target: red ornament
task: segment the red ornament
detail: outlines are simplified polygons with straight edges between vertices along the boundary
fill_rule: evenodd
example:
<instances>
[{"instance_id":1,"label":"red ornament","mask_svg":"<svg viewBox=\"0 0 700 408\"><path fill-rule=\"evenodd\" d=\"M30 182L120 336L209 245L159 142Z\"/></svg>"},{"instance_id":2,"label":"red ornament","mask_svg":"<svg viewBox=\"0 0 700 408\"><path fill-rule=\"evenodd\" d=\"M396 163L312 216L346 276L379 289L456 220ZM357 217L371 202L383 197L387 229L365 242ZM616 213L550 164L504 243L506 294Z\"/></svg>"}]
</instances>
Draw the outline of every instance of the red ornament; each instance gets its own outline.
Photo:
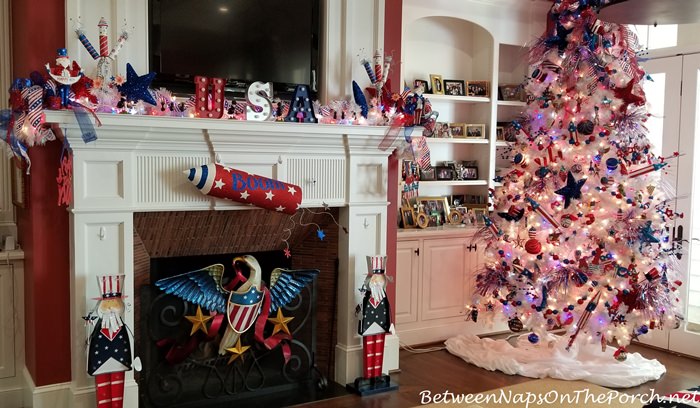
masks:
<instances>
[{"instance_id":1,"label":"red ornament","mask_svg":"<svg viewBox=\"0 0 700 408\"><path fill-rule=\"evenodd\" d=\"M201 76L195 76L196 91L195 100L196 116L206 118L218 119L222 117L224 113L224 91L225 81L220 78L208 78ZM211 108L208 102L211 101Z\"/></svg>"},{"instance_id":2,"label":"red ornament","mask_svg":"<svg viewBox=\"0 0 700 408\"><path fill-rule=\"evenodd\" d=\"M534 239L529 239L525 244L525 250L529 253L535 255L539 254L541 252L542 246L540 242L536 239L532 238Z\"/></svg>"}]
</instances>

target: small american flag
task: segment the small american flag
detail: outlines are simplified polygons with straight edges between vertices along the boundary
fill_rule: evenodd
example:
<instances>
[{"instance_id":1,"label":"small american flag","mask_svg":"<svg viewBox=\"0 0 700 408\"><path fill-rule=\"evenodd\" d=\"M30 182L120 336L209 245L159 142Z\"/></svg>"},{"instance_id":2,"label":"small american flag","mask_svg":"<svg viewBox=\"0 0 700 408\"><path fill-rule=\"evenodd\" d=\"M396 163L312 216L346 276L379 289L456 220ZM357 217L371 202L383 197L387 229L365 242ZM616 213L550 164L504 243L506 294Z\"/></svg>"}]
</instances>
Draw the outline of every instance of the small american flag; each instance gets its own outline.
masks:
<instances>
[{"instance_id":1,"label":"small american flag","mask_svg":"<svg viewBox=\"0 0 700 408\"><path fill-rule=\"evenodd\" d=\"M430 150L428 146L426 138L423 136L422 136L412 139L412 143L414 158L422 170L426 170L431 168L430 159Z\"/></svg>"}]
</instances>

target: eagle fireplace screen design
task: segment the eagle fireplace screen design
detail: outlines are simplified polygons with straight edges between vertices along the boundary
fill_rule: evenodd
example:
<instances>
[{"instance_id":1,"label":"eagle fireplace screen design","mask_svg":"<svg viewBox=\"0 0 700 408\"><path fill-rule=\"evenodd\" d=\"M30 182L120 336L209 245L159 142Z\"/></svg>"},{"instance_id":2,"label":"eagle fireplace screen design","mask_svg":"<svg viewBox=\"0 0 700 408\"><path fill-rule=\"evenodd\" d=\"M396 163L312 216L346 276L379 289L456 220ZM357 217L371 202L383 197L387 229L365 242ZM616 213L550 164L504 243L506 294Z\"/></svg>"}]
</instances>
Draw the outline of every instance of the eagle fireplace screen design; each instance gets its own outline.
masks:
<instances>
[{"instance_id":1,"label":"eagle fireplace screen design","mask_svg":"<svg viewBox=\"0 0 700 408\"><path fill-rule=\"evenodd\" d=\"M316 335L316 270L289 270L288 260L274 253L261 253L254 256L223 255L151 259L151 284L140 288L140 308L139 353L143 361L143 370L138 377L141 407L195 407L214 406L327 383L315 367Z\"/></svg>"}]
</instances>

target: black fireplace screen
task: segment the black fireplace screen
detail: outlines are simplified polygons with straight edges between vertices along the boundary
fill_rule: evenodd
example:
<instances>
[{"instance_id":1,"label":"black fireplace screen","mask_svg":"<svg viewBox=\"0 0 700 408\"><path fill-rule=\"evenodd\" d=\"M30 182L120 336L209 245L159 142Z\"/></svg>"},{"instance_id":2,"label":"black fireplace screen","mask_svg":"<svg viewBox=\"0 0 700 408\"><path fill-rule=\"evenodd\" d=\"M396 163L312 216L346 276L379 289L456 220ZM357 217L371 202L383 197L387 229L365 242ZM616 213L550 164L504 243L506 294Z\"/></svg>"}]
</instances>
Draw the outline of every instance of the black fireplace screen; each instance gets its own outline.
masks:
<instances>
[{"instance_id":1,"label":"black fireplace screen","mask_svg":"<svg viewBox=\"0 0 700 408\"><path fill-rule=\"evenodd\" d=\"M244 352L218 355L219 341L227 323L224 316L218 335L200 330L192 335L192 323L184 316L196 316L198 307L173 295L166 294L152 284L140 288L140 313L139 354L143 362L143 369L138 377L141 407L215 407L234 402L249 401L282 391L312 387L316 383L326 383L315 368L316 326L316 282L306 287L292 302L282 309L283 316L294 318L286 323L293 340L284 340L290 353L286 363L281 344L270 349L255 339L255 326L241 334L240 345ZM151 259L151 281L201 268L214 263L222 263L228 268L234 255L189 257L185 260L174 258ZM266 263L284 267L283 260L266 260L256 255L263 269L263 280L268 283L271 269ZM264 339L271 335L274 324L267 323L263 332ZM206 316L208 311L201 309Z\"/></svg>"}]
</instances>

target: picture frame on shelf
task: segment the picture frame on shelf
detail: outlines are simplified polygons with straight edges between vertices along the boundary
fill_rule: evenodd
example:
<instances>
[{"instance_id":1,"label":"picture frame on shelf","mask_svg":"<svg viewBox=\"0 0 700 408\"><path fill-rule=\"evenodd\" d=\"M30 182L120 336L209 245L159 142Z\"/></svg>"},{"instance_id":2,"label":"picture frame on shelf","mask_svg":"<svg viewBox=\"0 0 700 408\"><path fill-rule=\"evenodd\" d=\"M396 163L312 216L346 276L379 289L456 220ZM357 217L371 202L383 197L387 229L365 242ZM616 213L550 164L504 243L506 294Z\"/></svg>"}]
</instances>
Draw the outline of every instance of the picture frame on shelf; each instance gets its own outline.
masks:
<instances>
[{"instance_id":1,"label":"picture frame on shelf","mask_svg":"<svg viewBox=\"0 0 700 408\"><path fill-rule=\"evenodd\" d=\"M443 83L442 76L437 74L430 74L430 81L432 88L432 94L439 95L444 95L443 87Z\"/></svg>"},{"instance_id":2,"label":"picture frame on shelf","mask_svg":"<svg viewBox=\"0 0 700 408\"><path fill-rule=\"evenodd\" d=\"M499 100L508 101L516 101L520 102L524 101L524 91L521 85L517 84L506 84L502 85L499 85L498 89L499 91Z\"/></svg>"},{"instance_id":3,"label":"picture frame on shelf","mask_svg":"<svg viewBox=\"0 0 700 408\"><path fill-rule=\"evenodd\" d=\"M461 179L464 180L478 180L478 167L474 166L464 166L462 169Z\"/></svg>"},{"instance_id":4,"label":"picture frame on shelf","mask_svg":"<svg viewBox=\"0 0 700 408\"><path fill-rule=\"evenodd\" d=\"M464 123L450 123L449 125L450 137L455 138L465 138L466 136L466 124Z\"/></svg>"},{"instance_id":5,"label":"picture frame on shelf","mask_svg":"<svg viewBox=\"0 0 700 408\"><path fill-rule=\"evenodd\" d=\"M481 225L481 226L485 225L485 221L484 216L488 216L488 207L485 205L478 205L480 206L476 206L470 207L470 209L473 213L475 217L475 224L477 225Z\"/></svg>"},{"instance_id":6,"label":"picture frame on shelf","mask_svg":"<svg viewBox=\"0 0 700 408\"><path fill-rule=\"evenodd\" d=\"M405 206L401 208L401 214L404 228L415 228L417 225L417 223L414 209L409 206Z\"/></svg>"},{"instance_id":7,"label":"picture frame on shelf","mask_svg":"<svg viewBox=\"0 0 700 408\"><path fill-rule=\"evenodd\" d=\"M490 81L467 81L467 95L477 97L489 97L490 93Z\"/></svg>"},{"instance_id":8,"label":"picture frame on shelf","mask_svg":"<svg viewBox=\"0 0 700 408\"><path fill-rule=\"evenodd\" d=\"M447 197L441 196L419 196L417 200L419 207L422 206L424 212L429 218L429 226L438 226L445 223L449 214L450 209Z\"/></svg>"},{"instance_id":9,"label":"picture frame on shelf","mask_svg":"<svg viewBox=\"0 0 700 408\"><path fill-rule=\"evenodd\" d=\"M513 142L517 141L515 128L513 127L511 122L497 122L497 127L502 127L504 132L504 140L508 142Z\"/></svg>"},{"instance_id":10,"label":"picture frame on shelf","mask_svg":"<svg viewBox=\"0 0 700 408\"><path fill-rule=\"evenodd\" d=\"M436 180L441 181L448 180L452 180L454 179L454 175L453 169L447 166L437 166L435 168Z\"/></svg>"},{"instance_id":11,"label":"picture frame on shelf","mask_svg":"<svg viewBox=\"0 0 700 408\"><path fill-rule=\"evenodd\" d=\"M452 137L450 133L450 124L446 122L438 122L436 125L434 133L435 137L440 138L450 138Z\"/></svg>"},{"instance_id":12,"label":"picture frame on shelf","mask_svg":"<svg viewBox=\"0 0 700 408\"><path fill-rule=\"evenodd\" d=\"M427 94L431 93L430 91L429 82L425 80L419 79L415 79L414 82L414 88L417 88L421 86L423 87L423 93Z\"/></svg>"},{"instance_id":13,"label":"picture frame on shelf","mask_svg":"<svg viewBox=\"0 0 700 408\"><path fill-rule=\"evenodd\" d=\"M436 168L432 167L426 170L420 169L420 181L432 181L436 180L436 174L435 169Z\"/></svg>"},{"instance_id":14,"label":"picture frame on shelf","mask_svg":"<svg viewBox=\"0 0 700 408\"><path fill-rule=\"evenodd\" d=\"M462 224L463 220L463 215L456 209L452 209L449 214L448 217L448 223L454 225Z\"/></svg>"},{"instance_id":15,"label":"picture frame on shelf","mask_svg":"<svg viewBox=\"0 0 700 408\"><path fill-rule=\"evenodd\" d=\"M504 127L500 126L497 126L496 129L496 140L499 141L505 141L505 133Z\"/></svg>"},{"instance_id":16,"label":"picture frame on shelf","mask_svg":"<svg viewBox=\"0 0 700 408\"><path fill-rule=\"evenodd\" d=\"M486 137L485 124L465 124L464 134L466 138L475 138L482 139Z\"/></svg>"},{"instance_id":17,"label":"picture frame on shelf","mask_svg":"<svg viewBox=\"0 0 700 408\"><path fill-rule=\"evenodd\" d=\"M464 206L456 206L454 210L458 212L461 216L461 223L464 224L468 224L470 223L469 212L469 208Z\"/></svg>"},{"instance_id":18,"label":"picture frame on shelf","mask_svg":"<svg viewBox=\"0 0 700 408\"><path fill-rule=\"evenodd\" d=\"M461 80L452 80L444 79L443 84L445 95L460 96L466 96L465 89L465 81Z\"/></svg>"},{"instance_id":19,"label":"picture frame on shelf","mask_svg":"<svg viewBox=\"0 0 700 408\"><path fill-rule=\"evenodd\" d=\"M452 194L451 197L450 202L451 206L456 208L459 207L464 206L466 203L466 196L463 194Z\"/></svg>"}]
</instances>

